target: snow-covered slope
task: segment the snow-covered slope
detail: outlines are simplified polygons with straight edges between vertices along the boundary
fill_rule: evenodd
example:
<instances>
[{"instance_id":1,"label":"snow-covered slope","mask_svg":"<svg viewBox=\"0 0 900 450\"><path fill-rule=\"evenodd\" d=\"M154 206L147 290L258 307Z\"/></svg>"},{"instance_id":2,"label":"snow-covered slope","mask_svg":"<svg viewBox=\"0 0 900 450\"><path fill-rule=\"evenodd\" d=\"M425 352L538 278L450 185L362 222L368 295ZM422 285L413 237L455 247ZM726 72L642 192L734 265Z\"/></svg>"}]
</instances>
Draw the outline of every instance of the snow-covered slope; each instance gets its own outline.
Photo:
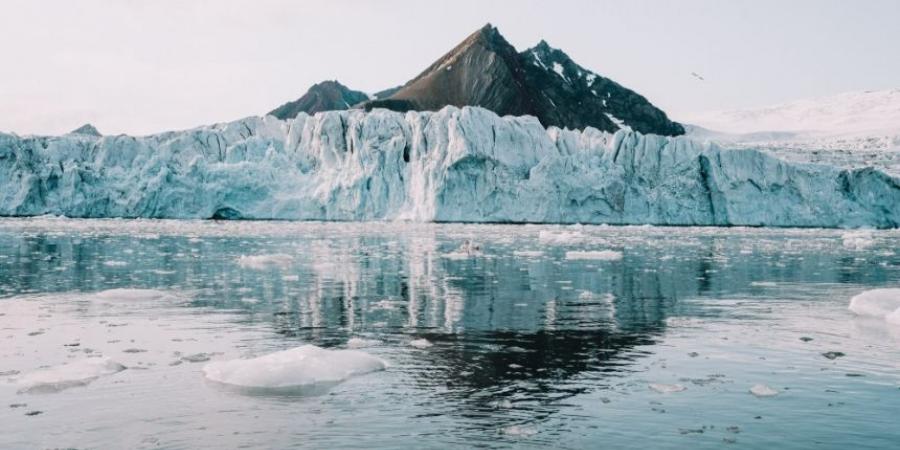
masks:
<instances>
[{"instance_id":1,"label":"snow-covered slope","mask_svg":"<svg viewBox=\"0 0 900 450\"><path fill-rule=\"evenodd\" d=\"M53 214L80 217L257 218L264 219L387 220L497 222L527 222L854 227L897 227L900 222L900 179L870 168L842 169L831 166L786 162L756 150L724 150L713 144L625 131L609 134L589 128L582 132L545 128L533 117L500 117L485 109L448 107L436 112L334 111L282 121L272 117L253 117L230 123L144 137L72 135L57 137L21 137L0 133L0 216Z\"/></svg>"},{"instance_id":2,"label":"snow-covered slope","mask_svg":"<svg viewBox=\"0 0 900 450\"><path fill-rule=\"evenodd\" d=\"M684 116L686 122L694 124L685 126L688 136L694 139L715 142L730 148L759 148L785 160L816 162L847 168L862 166L874 167L895 175L900 175L900 89L893 90L854 92L827 97L788 102L764 108L702 113Z\"/></svg>"},{"instance_id":3,"label":"snow-covered slope","mask_svg":"<svg viewBox=\"0 0 900 450\"><path fill-rule=\"evenodd\" d=\"M698 125L704 128L722 132L738 134L776 132L808 133L820 136L875 135L895 133L900 135L900 89L877 91L851 92L832 96L794 101L761 108L726 111L717 111L688 115L683 118L686 122Z\"/></svg>"}]
</instances>

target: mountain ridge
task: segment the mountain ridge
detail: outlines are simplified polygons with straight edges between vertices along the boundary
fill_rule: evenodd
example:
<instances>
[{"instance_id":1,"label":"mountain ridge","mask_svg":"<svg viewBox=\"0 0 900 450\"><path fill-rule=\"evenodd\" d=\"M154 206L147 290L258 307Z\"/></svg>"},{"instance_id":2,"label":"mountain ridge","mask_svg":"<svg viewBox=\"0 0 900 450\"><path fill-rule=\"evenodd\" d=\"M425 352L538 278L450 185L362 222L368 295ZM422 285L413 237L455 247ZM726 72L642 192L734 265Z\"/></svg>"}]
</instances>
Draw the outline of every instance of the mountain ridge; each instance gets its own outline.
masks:
<instances>
[{"instance_id":1,"label":"mountain ridge","mask_svg":"<svg viewBox=\"0 0 900 450\"><path fill-rule=\"evenodd\" d=\"M518 52L493 25L487 24L467 37L413 78L400 86L382 91L372 98L367 97L356 105L345 105L335 102L328 104L337 110L358 107L368 111L377 108L399 111L436 111L446 106L476 106L486 108L500 115L533 115L546 127L553 126L572 129L583 129L590 127L609 132L628 127L642 133L674 136L684 134L684 128L638 93L580 66L561 50L553 48L543 39L534 47ZM292 103L294 108L277 110L276 117L286 118L300 111L315 113L322 109L303 108L302 98Z\"/></svg>"}]
</instances>

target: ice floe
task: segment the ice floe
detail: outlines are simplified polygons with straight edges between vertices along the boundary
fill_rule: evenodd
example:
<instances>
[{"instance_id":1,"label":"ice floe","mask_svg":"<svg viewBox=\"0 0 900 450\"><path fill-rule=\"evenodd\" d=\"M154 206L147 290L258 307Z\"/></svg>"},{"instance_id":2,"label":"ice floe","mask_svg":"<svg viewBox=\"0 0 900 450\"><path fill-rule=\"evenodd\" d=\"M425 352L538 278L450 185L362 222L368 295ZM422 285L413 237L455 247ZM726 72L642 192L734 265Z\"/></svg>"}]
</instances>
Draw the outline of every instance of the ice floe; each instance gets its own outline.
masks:
<instances>
[{"instance_id":1,"label":"ice floe","mask_svg":"<svg viewBox=\"0 0 900 450\"><path fill-rule=\"evenodd\" d=\"M749 392L757 397L772 397L777 395L781 392L767 385L763 384L755 384L750 388Z\"/></svg>"},{"instance_id":2,"label":"ice floe","mask_svg":"<svg viewBox=\"0 0 900 450\"><path fill-rule=\"evenodd\" d=\"M429 341L427 339L421 338L422 339L417 339L410 342L410 345L418 349L425 349L430 347L434 345Z\"/></svg>"},{"instance_id":3,"label":"ice floe","mask_svg":"<svg viewBox=\"0 0 900 450\"><path fill-rule=\"evenodd\" d=\"M21 393L51 393L70 388L88 385L99 377L114 374L126 369L125 366L108 358L88 358L78 361L28 373L17 378L15 382Z\"/></svg>"},{"instance_id":4,"label":"ice floe","mask_svg":"<svg viewBox=\"0 0 900 450\"><path fill-rule=\"evenodd\" d=\"M622 259L623 255L621 252L609 250L602 250L600 251L570 251L566 252L565 257L568 260L598 260L613 261Z\"/></svg>"},{"instance_id":5,"label":"ice floe","mask_svg":"<svg viewBox=\"0 0 900 450\"><path fill-rule=\"evenodd\" d=\"M292 256L285 254L270 254L266 255L254 255L250 256L246 255L241 255L238 259L238 263L241 267L253 269L264 269L268 267L283 267L292 264L293 260Z\"/></svg>"},{"instance_id":6,"label":"ice floe","mask_svg":"<svg viewBox=\"0 0 900 450\"><path fill-rule=\"evenodd\" d=\"M341 382L351 377L385 369L388 364L379 358L358 350L338 350L324 349L311 344L248 359L239 359L212 362L203 367L204 375L208 380L235 387L268 392L302 393L314 391L318 388L326 388Z\"/></svg>"},{"instance_id":7,"label":"ice floe","mask_svg":"<svg viewBox=\"0 0 900 450\"><path fill-rule=\"evenodd\" d=\"M649 388L654 391L660 393L668 394L669 393L675 393L684 391L688 388L680 384L670 384L654 383L649 384Z\"/></svg>"},{"instance_id":8,"label":"ice floe","mask_svg":"<svg viewBox=\"0 0 900 450\"><path fill-rule=\"evenodd\" d=\"M540 242L546 244L569 244L582 242L587 238L584 234L578 231L562 231L540 230L538 237Z\"/></svg>"},{"instance_id":9,"label":"ice floe","mask_svg":"<svg viewBox=\"0 0 900 450\"><path fill-rule=\"evenodd\" d=\"M863 250L875 244L872 230L856 230L843 233L841 236L843 247L854 250Z\"/></svg>"},{"instance_id":10,"label":"ice floe","mask_svg":"<svg viewBox=\"0 0 900 450\"><path fill-rule=\"evenodd\" d=\"M877 318L882 319L891 324L900 326L900 288L883 288L879 289L869 290L855 296L850 300L849 310L860 316Z\"/></svg>"}]
</instances>

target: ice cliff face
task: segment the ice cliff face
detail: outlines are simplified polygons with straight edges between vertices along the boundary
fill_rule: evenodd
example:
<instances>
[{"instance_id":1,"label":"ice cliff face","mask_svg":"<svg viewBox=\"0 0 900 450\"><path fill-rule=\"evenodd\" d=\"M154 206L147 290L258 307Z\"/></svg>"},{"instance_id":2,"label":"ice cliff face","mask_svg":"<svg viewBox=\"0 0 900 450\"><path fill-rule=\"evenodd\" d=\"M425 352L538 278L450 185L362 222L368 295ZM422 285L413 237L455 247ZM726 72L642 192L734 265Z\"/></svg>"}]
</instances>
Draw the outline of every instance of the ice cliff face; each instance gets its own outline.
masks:
<instances>
[{"instance_id":1,"label":"ice cliff face","mask_svg":"<svg viewBox=\"0 0 900 450\"><path fill-rule=\"evenodd\" d=\"M544 128L532 117L500 117L485 109L448 107L438 112L335 111L283 121L272 117L253 117L230 123L144 137L75 135L56 137L21 137L0 133L0 216L55 214L78 217L218 218L592 223L629 224L809 226L820 227L897 227L900 223L900 179L870 168L842 169L830 166L786 162L755 150L727 150L682 138L671 138L620 131L612 135L588 128L584 132Z\"/></svg>"}]
</instances>

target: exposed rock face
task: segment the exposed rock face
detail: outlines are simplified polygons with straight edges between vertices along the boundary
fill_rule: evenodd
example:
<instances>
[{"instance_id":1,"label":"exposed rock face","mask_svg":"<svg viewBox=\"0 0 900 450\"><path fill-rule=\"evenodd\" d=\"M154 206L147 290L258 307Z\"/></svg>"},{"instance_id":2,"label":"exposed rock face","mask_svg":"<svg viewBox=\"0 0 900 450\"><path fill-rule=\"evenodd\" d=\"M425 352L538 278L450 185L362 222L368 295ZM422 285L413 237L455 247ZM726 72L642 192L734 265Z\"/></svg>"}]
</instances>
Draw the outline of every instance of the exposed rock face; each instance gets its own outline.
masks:
<instances>
[{"instance_id":1,"label":"exposed rock face","mask_svg":"<svg viewBox=\"0 0 900 450\"><path fill-rule=\"evenodd\" d=\"M218 218L580 223L837 227L900 227L900 179L868 167L841 169L833 166L786 162L755 150L729 150L683 138L670 138L621 130L612 135L592 128L581 131L546 129L533 117L499 117L486 109L446 107L438 112L334 111L282 121L271 116L145 137L68 135L60 137L21 137L0 133L0 216L53 214L80 217Z\"/></svg>"},{"instance_id":2,"label":"exposed rock face","mask_svg":"<svg viewBox=\"0 0 900 450\"><path fill-rule=\"evenodd\" d=\"M479 106L499 113L518 116L527 114L533 109L525 87L525 74L517 52L500 34L495 28L487 26L471 35L449 52L436 61L418 76L407 83L387 99L373 101L366 104L366 109L381 107L398 110L438 110L448 105L457 106Z\"/></svg>"},{"instance_id":3,"label":"exposed rock face","mask_svg":"<svg viewBox=\"0 0 900 450\"><path fill-rule=\"evenodd\" d=\"M616 131L624 125L642 133L674 136L685 134L683 126L670 120L665 113L651 104L647 99L609 79L600 76L580 66L561 50L550 47L544 40L536 46L522 53L527 84L535 94L536 114L545 125L583 129L590 126L606 131Z\"/></svg>"},{"instance_id":4,"label":"exposed rock face","mask_svg":"<svg viewBox=\"0 0 900 450\"><path fill-rule=\"evenodd\" d=\"M362 92L351 90L337 81L324 81L311 87L303 96L296 100L282 105L268 113L280 119L291 119L301 112L312 114L324 111L348 109L353 106L369 99L368 95Z\"/></svg>"},{"instance_id":5,"label":"exposed rock face","mask_svg":"<svg viewBox=\"0 0 900 450\"><path fill-rule=\"evenodd\" d=\"M380 107L399 111L418 110L437 110L445 106L478 106L489 109L501 115L531 115L536 117L546 126L582 129L589 126L605 131L613 132L625 126L640 132L664 135L679 135L684 133L683 127L672 121L661 111L640 95L612 81L581 67L560 50L551 48L544 40L534 48L518 53L493 26L488 25L471 35L460 44L387 98L381 96L362 105L368 110Z\"/></svg>"}]
</instances>

